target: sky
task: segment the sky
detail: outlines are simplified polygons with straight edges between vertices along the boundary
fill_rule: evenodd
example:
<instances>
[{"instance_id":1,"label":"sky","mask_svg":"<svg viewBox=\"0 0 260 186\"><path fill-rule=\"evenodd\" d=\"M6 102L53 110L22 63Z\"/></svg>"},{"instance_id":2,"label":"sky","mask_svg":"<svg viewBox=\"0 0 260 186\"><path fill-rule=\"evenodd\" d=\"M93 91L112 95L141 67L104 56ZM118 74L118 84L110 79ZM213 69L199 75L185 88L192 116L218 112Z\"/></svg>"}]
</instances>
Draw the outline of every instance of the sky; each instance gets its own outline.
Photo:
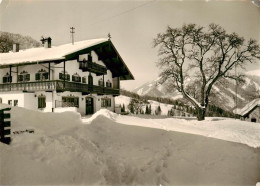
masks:
<instances>
[{"instance_id":1,"label":"sky","mask_svg":"<svg viewBox=\"0 0 260 186\"><path fill-rule=\"evenodd\" d=\"M120 0L42 0L0 0L0 30L30 36L40 42L41 36L52 38L52 45L59 45L71 42L70 27L75 27L75 41L98 38L104 38L110 33L112 37L111 39L121 56L136 79L121 82L122 87L128 90L132 90L141 85L158 77L159 70L155 63L158 61L158 48L154 48L152 43L157 34L165 31L168 25L172 27L180 27L184 24L195 23L204 26L214 23L219 24L230 33L235 32L247 39L252 38L257 39L260 43L260 8L256 6L249 0L148 0L138 0L134 1ZM247 70L251 70L260 69L260 63L247 65Z\"/></svg>"}]
</instances>

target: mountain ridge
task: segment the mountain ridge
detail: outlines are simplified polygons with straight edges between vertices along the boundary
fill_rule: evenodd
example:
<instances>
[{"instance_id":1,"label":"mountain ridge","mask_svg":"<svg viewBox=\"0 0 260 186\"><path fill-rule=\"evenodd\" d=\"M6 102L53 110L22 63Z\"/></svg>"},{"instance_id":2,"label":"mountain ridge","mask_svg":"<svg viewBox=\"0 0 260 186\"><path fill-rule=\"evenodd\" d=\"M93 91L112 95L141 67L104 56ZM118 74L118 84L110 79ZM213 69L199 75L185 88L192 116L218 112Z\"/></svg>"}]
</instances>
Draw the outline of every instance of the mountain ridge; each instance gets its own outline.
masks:
<instances>
[{"instance_id":1,"label":"mountain ridge","mask_svg":"<svg viewBox=\"0 0 260 186\"><path fill-rule=\"evenodd\" d=\"M245 79L244 77L245 82L237 86L237 106L239 109L254 99L260 96L260 69L257 70L249 71L245 73ZM236 103L235 99L236 95L236 86L235 81L228 80L225 85L220 83L216 83L213 87L211 98L210 96L211 103L220 107L227 110L233 109L236 107ZM167 83L160 84L160 78L148 82L134 89L133 92L141 96L152 96L168 98L174 99L179 99L184 100L180 92L176 90L169 90Z\"/></svg>"}]
</instances>

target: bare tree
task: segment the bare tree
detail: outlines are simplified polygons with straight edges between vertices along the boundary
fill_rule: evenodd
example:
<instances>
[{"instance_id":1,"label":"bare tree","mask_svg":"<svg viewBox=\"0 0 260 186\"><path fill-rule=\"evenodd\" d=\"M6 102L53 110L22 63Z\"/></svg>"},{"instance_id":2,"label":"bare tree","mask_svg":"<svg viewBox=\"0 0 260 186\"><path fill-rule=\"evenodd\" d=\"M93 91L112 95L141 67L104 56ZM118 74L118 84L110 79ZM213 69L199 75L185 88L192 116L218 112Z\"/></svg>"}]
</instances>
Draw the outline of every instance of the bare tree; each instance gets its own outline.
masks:
<instances>
[{"instance_id":1,"label":"bare tree","mask_svg":"<svg viewBox=\"0 0 260 186\"><path fill-rule=\"evenodd\" d=\"M257 58L260 59L260 48L256 40L251 39L246 43L244 38L235 33L228 34L223 28L215 24L210 24L206 30L203 26L198 26L194 24L183 25L181 28L174 28L168 27L165 33L158 34L154 41L154 47L159 47L159 53L160 58L158 64L161 70L161 75L162 83L169 80L174 81L173 85L188 101L194 105L197 110L198 115L197 116L198 120L204 120L212 89L215 83L227 78L233 79L238 81L242 80L242 74L240 73L235 74L234 71L235 66L242 69L247 62L255 62Z\"/></svg>"}]
</instances>

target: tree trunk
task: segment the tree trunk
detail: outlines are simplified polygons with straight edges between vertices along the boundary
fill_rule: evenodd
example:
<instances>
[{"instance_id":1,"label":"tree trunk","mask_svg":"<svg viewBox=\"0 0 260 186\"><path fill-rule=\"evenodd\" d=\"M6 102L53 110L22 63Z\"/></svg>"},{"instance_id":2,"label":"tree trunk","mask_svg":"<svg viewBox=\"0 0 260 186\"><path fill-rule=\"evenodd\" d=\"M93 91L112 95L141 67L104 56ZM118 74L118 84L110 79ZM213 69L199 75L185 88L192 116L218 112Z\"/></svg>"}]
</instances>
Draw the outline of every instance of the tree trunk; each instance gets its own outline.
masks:
<instances>
[{"instance_id":1,"label":"tree trunk","mask_svg":"<svg viewBox=\"0 0 260 186\"><path fill-rule=\"evenodd\" d=\"M206 120L205 119L206 109L204 108L197 108L198 113L197 111L197 117L198 121Z\"/></svg>"}]
</instances>

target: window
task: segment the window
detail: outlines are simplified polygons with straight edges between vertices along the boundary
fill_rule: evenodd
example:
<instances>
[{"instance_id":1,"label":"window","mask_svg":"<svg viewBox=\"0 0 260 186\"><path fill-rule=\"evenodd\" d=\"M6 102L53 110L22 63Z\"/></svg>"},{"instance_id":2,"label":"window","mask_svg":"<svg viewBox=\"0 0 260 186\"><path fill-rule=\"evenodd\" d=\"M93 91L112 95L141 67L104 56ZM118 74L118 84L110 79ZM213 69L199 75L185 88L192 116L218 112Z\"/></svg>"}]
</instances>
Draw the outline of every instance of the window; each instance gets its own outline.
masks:
<instances>
[{"instance_id":1,"label":"window","mask_svg":"<svg viewBox=\"0 0 260 186\"><path fill-rule=\"evenodd\" d=\"M38 108L41 109L46 107L46 97L44 95L40 95L38 98Z\"/></svg>"},{"instance_id":2,"label":"window","mask_svg":"<svg viewBox=\"0 0 260 186\"><path fill-rule=\"evenodd\" d=\"M8 105L12 106L12 100L8 100Z\"/></svg>"},{"instance_id":3,"label":"window","mask_svg":"<svg viewBox=\"0 0 260 186\"><path fill-rule=\"evenodd\" d=\"M112 87L112 83L108 80L106 83L106 87Z\"/></svg>"},{"instance_id":4,"label":"window","mask_svg":"<svg viewBox=\"0 0 260 186\"><path fill-rule=\"evenodd\" d=\"M3 83L8 83L12 82L12 76L10 76L8 72L7 72L5 76L3 78Z\"/></svg>"},{"instance_id":5,"label":"window","mask_svg":"<svg viewBox=\"0 0 260 186\"><path fill-rule=\"evenodd\" d=\"M35 75L35 80L38 81L44 81L49 79L49 74L50 73L46 72L46 70L42 69L38 71Z\"/></svg>"},{"instance_id":6,"label":"window","mask_svg":"<svg viewBox=\"0 0 260 186\"><path fill-rule=\"evenodd\" d=\"M81 77L76 73L72 75L72 81L77 82L81 82Z\"/></svg>"},{"instance_id":7,"label":"window","mask_svg":"<svg viewBox=\"0 0 260 186\"><path fill-rule=\"evenodd\" d=\"M18 106L18 100L14 100L14 106Z\"/></svg>"},{"instance_id":8,"label":"window","mask_svg":"<svg viewBox=\"0 0 260 186\"><path fill-rule=\"evenodd\" d=\"M69 96L65 97L62 97L62 107L75 107L79 108L79 97Z\"/></svg>"},{"instance_id":9,"label":"window","mask_svg":"<svg viewBox=\"0 0 260 186\"><path fill-rule=\"evenodd\" d=\"M64 76L64 72L63 71L59 73L59 78L60 80L64 80L65 79L66 81L70 81L70 76L65 70L65 77Z\"/></svg>"},{"instance_id":10,"label":"window","mask_svg":"<svg viewBox=\"0 0 260 186\"><path fill-rule=\"evenodd\" d=\"M27 73L29 72L23 71L19 74L21 75L18 75L18 82L29 81L30 81L30 74Z\"/></svg>"},{"instance_id":11,"label":"window","mask_svg":"<svg viewBox=\"0 0 260 186\"><path fill-rule=\"evenodd\" d=\"M0 98L0 105L2 102L2 98Z\"/></svg>"},{"instance_id":12,"label":"window","mask_svg":"<svg viewBox=\"0 0 260 186\"><path fill-rule=\"evenodd\" d=\"M103 86L103 79L101 79L103 78L99 79L98 84L99 86Z\"/></svg>"},{"instance_id":13,"label":"window","mask_svg":"<svg viewBox=\"0 0 260 186\"><path fill-rule=\"evenodd\" d=\"M87 83L85 75L83 78L82 76L82 83Z\"/></svg>"},{"instance_id":14,"label":"window","mask_svg":"<svg viewBox=\"0 0 260 186\"><path fill-rule=\"evenodd\" d=\"M102 98L101 101L101 107L111 107L111 99L109 98Z\"/></svg>"}]
</instances>

